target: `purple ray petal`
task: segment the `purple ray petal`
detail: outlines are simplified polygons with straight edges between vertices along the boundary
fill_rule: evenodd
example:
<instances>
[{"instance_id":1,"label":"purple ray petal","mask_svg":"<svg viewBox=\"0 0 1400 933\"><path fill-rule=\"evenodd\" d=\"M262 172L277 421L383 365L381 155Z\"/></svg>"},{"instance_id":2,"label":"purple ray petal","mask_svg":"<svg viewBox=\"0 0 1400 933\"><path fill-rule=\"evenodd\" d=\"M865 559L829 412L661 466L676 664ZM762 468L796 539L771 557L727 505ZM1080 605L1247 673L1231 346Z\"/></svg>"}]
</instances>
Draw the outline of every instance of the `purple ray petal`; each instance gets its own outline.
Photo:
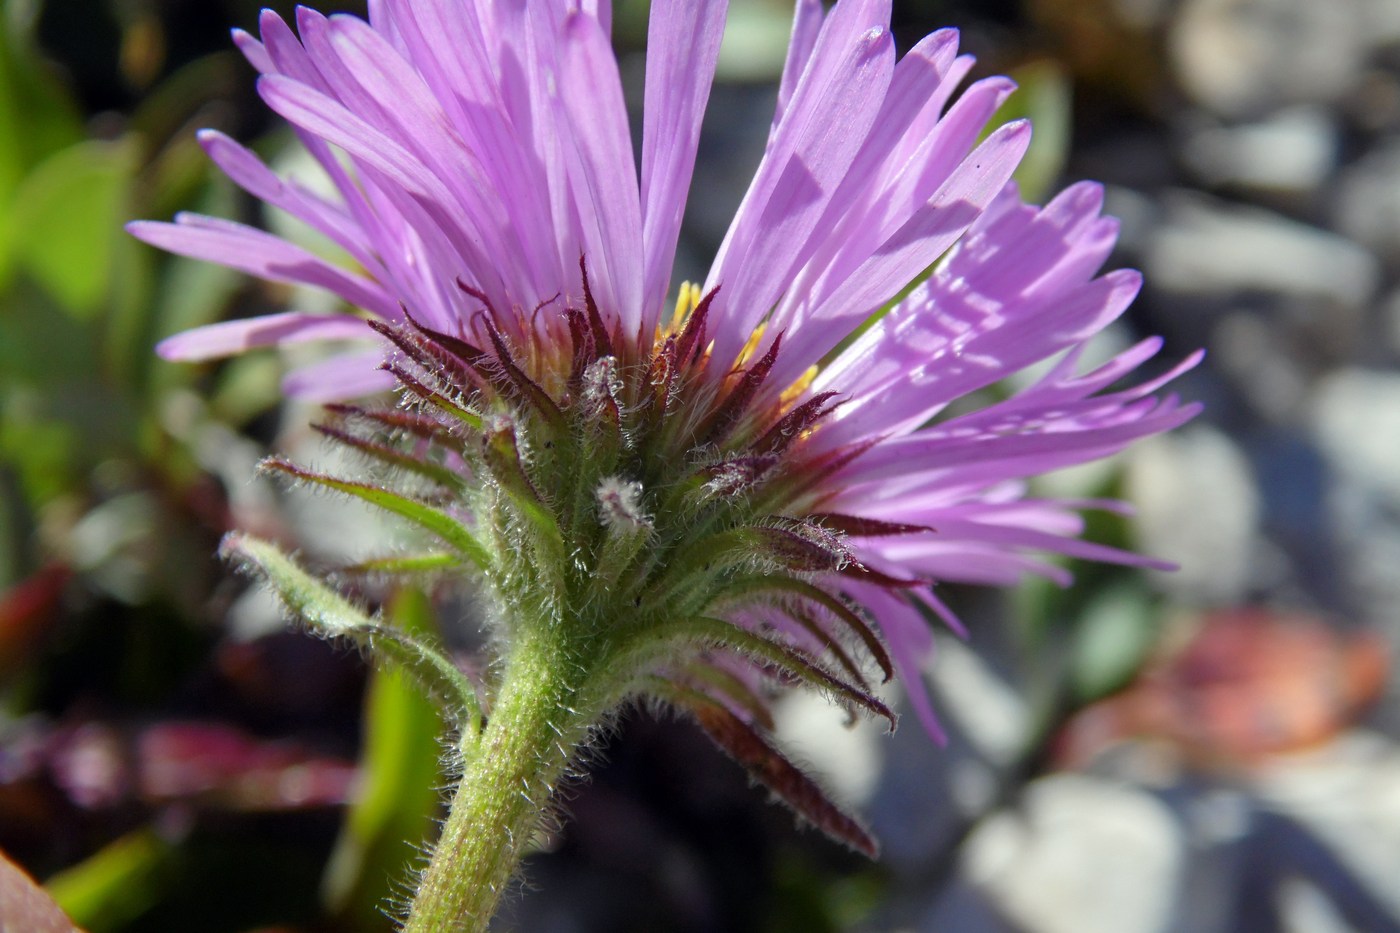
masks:
<instances>
[{"instance_id":1,"label":"purple ray petal","mask_svg":"<svg viewBox=\"0 0 1400 933\"><path fill-rule=\"evenodd\" d=\"M312 314L301 312L287 312L253 318L217 323L182 332L160 342L155 349L166 360L193 362L234 355L252 348L326 340L372 338L373 334L363 319L348 315Z\"/></svg>"},{"instance_id":2,"label":"purple ray petal","mask_svg":"<svg viewBox=\"0 0 1400 933\"><path fill-rule=\"evenodd\" d=\"M691 0L655 0L649 26L641 174L643 225L644 272L642 333L651 333L670 284L671 268L695 160L701 123L710 91L724 26L727 2L696 3Z\"/></svg>"},{"instance_id":3,"label":"purple ray petal","mask_svg":"<svg viewBox=\"0 0 1400 933\"><path fill-rule=\"evenodd\" d=\"M383 348L337 356L290 371L283 379L282 390L287 395L307 402L320 403L342 401L389 390L398 383L393 375L378 368L385 355Z\"/></svg>"}]
</instances>

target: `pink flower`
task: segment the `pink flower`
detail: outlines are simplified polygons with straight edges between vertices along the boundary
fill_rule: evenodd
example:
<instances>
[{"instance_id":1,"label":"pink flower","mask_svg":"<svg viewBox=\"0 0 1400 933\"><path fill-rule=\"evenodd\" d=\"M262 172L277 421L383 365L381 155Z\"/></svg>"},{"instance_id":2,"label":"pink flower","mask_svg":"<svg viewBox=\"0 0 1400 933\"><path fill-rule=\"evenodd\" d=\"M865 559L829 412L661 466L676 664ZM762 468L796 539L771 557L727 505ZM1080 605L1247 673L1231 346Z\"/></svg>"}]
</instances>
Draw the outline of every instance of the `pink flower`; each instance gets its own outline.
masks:
<instances>
[{"instance_id":1,"label":"pink flower","mask_svg":"<svg viewBox=\"0 0 1400 933\"><path fill-rule=\"evenodd\" d=\"M444 377L406 335L456 338L498 371L513 367L556 408L620 419L624 450L598 494L606 525L664 539L663 489L698 476L714 498L767 504L720 524L823 593L844 594L873 615L927 729L939 733L916 669L932 642L919 600L957 627L933 588L945 580L1006 586L1028 572L1067 582L1042 553L1152 566L1157 562L1080 540L1080 509L1120 505L1028 498L1027 477L1104 457L1190 419L1199 408L1154 392L1200 358L1195 355L1164 377L1126 389L1113 387L1160 349L1149 339L1085 374L1077 364L1087 342L1125 311L1141 284L1131 270L1094 276L1113 248L1117 229L1095 184L1074 185L1042 208L1023 204L1010 178L1029 141L1030 126L1016 121L976 140L1013 85L1003 77L977 81L955 96L971 65L950 29L929 35L897 62L886 0L843 0L828 13L817 0L799 0L768 147L701 289L683 288L677 314L667 312L673 261L724 21L725 3L655 0L651 11L639 180L605 1L371 0L369 21L297 10L297 35L271 11L261 15L261 40L236 32L265 102L291 124L338 191L330 200L273 173L248 150L215 131L199 137L211 158L244 189L326 234L360 267L343 269L262 231L194 214L129 228L147 243L274 280L328 288L359 311L336 315L293 312L202 327L162 342L167 359L198 360L272 344L350 338L365 347L287 377L288 393L327 401L391 387L382 334L399 334L396 370L421 401ZM727 620L821 652L832 648L779 601L727 601ZM1057 361L1029 388L973 412L946 416L948 405L1052 357ZM462 385L458 401L486 417L505 393ZM847 345L845 341L934 261L934 274ZM526 431L488 418L485 436L525 449ZM550 478L531 474L525 481L552 508Z\"/></svg>"}]
</instances>

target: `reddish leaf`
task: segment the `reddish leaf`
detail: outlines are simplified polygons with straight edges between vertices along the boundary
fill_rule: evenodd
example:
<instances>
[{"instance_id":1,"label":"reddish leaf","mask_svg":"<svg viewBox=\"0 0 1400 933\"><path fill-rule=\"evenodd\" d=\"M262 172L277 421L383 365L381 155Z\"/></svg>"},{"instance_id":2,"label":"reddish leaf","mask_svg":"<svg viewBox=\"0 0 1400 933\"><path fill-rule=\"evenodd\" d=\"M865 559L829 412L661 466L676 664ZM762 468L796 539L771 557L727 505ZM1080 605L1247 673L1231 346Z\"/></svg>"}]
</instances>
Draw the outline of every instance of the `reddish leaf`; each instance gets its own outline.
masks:
<instances>
[{"instance_id":1,"label":"reddish leaf","mask_svg":"<svg viewBox=\"0 0 1400 933\"><path fill-rule=\"evenodd\" d=\"M795 440L841 404L840 402L828 406L826 403L839 394L835 392L823 392L807 400L794 408L781 418L760 437L752 446L753 450L766 453L782 453Z\"/></svg>"},{"instance_id":2,"label":"reddish leaf","mask_svg":"<svg viewBox=\"0 0 1400 933\"><path fill-rule=\"evenodd\" d=\"M721 286L717 286L703 296L686 321L679 337L677 359L682 367L689 365L694 358L705 351L705 336L708 312L714 298Z\"/></svg>"},{"instance_id":3,"label":"reddish leaf","mask_svg":"<svg viewBox=\"0 0 1400 933\"><path fill-rule=\"evenodd\" d=\"M894 536L935 531L931 526L892 522L840 513L818 513L809 516L809 519L833 530L854 537L873 537Z\"/></svg>"},{"instance_id":4,"label":"reddish leaf","mask_svg":"<svg viewBox=\"0 0 1400 933\"><path fill-rule=\"evenodd\" d=\"M872 628L861 616L838 597L807 581L779 576L761 576L746 582L742 587L736 586L731 588L731 592L749 594L765 592L797 597L820 606L848 627L860 640L882 670L884 682L888 683L893 677L893 666L887 651Z\"/></svg>"},{"instance_id":5,"label":"reddish leaf","mask_svg":"<svg viewBox=\"0 0 1400 933\"><path fill-rule=\"evenodd\" d=\"M777 359L783 335L778 333L766 354L744 372L738 382L709 417L699 433L707 443L720 444L748 411L750 404L767 377Z\"/></svg>"},{"instance_id":6,"label":"reddish leaf","mask_svg":"<svg viewBox=\"0 0 1400 933\"><path fill-rule=\"evenodd\" d=\"M701 727L714 742L749 772L750 776L770 790L796 813L832 838L872 858L878 857L879 844L858 820L846 813L807 775L768 743L759 733L720 704L711 702L695 702L691 709Z\"/></svg>"},{"instance_id":7,"label":"reddish leaf","mask_svg":"<svg viewBox=\"0 0 1400 933\"><path fill-rule=\"evenodd\" d=\"M426 440L436 441L455 447L460 445L460 439L453 435L442 422L415 412L398 409L383 408L369 409L345 403L332 403L325 406L328 412L346 421L364 421L384 431L395 433L401 432Z\"/></svg>"},{"instance_id":8,"label":"reddish leaf","mask_svg":"<svg viewBox=\"0 0 1400 933\"><path fill-rule=\"evenodd\" d=\"M239 810L270 811L341 805L349 799L355 776L354 765L342 759L319 756L294 743L259 740L229 726L211 723L179 722L151 726L137 738L138 784L141 795L150 802L197 801Z\"/></svg>"},{"instance_id":9,"label":"reddish leaf","mask_svg":"<svg viewBox=\"0 0 1400 933\"><path fill-rule=\"evenodd\" d=\"M772 557L791 569L804 572L817 572L838 571L854 562L852 556L837 536L819 526L803 523L795 523L789 527L760 526L750 529L748 533Z\"/></svg>"},{"instance_id":10,"label":"reddish leaf","mask_svg":"<svg viewBox=\"0 0 1400 933\"><path fill-rule=\"evenodd\" d=\"M454 490L461 489L465 482L465 478L452 470L426 459L413 456L397 448L357 436L349 432L324 424L313 424L312 428L326 437L352 448L389 466L416 474L437 484Z\"/></svg>"},{"instance_id":11,"label":"reddish leaf","mask_svg":"<svg viewBox=\"0 0 1400 933\"><path fill-rule=\"evenodd\" d=\"M66 565L50 564L17 584L0 596L0 673L10 673L24 666L56 618L63 591L72 573Z\"/></svg>"},{"instance_id":12,"label":"reddish leaf","mask_svg":"<svg viewBox=\"0 0 1400 933\"><path fill-rule=\"evenodd\" d=\"M586 310L596 352L600 356L614 356L614 351L612 339L603 321L590 287L585 257L581 256L579 260Z\"/></svg>"},{"instance_id":13,"label":"reddish leaf","mask_svg":"<svg viewBox=\"0 0 1400 933\"><path fill-rule=\"evenodd\" d=\"M1389 668L1389 652L1383 639L1374 632L1344 633L1317 618L1242 608L1208 614L1193 639L1179 651L1153 665L1127 690L1086 710L1073 720L1062 737L1062 754L1073 762L1085 759L1108 742L1135 735L1168 741L1187 757L1206 764L1247 765L1266 756L1322 742L1348 727L1383 691Z\"/></svg>"},{"instance_id":14,"label":"reddish leaf","mask_svg":"<svg viewBox=\"0 0 1400 933\"><path fill-rule=\"evenodd\" d=\"M450 386L452 391L461 392L472 386L479 387L483 385L484 375L457 356L449 352L439 344L405 328L380 321L369 321L367 325L387 339L423 371L427 378L441 386ZM444 378L449 375L455 378Z\"/></svg>"},{"instance_id":15,"label":"reddish leaf","mask_svg":"<svg viewBox=\"0 0 1400 933\"><path fill-rule=\"evenodd\" d=\"M500 368L513 390L512 394L529 404L558 434L567 430L563 412L553 398L518 366L508 345L491 320L483 316L482 323L493 345Z\"/></svg>"}]
</instances>

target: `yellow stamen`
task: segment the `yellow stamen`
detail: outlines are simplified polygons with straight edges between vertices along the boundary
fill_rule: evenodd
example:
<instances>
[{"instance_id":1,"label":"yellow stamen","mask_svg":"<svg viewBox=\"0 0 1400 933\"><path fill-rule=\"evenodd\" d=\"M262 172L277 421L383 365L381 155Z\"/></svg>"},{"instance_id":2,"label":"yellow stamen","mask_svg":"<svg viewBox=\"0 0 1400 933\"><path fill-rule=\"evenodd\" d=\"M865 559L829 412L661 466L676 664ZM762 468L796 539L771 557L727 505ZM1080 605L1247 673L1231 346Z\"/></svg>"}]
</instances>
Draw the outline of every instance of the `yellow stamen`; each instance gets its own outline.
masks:
<instances>
[{"instance_id":1,"label":"yellow stamen","mask_svg":"<svg viewBox=\"0 0 1400 933\"><path fill-rule=\"evenodd\" d=\"M655 339L658 346L662 343L667 336L679 334L683 329L690 316L698 306L701 298L701 292L698 284L688 281L683 281L679 287L677 300L673 317L668 327L658 326Z\"/></svg>"},{"instance_id":2,"label":"yellow stamen","mask_svg":"<svg viewBox=\"0 0 1400 933\"><path fill-rule=\"evenodd\" d=\"M780 394L780 408L785 410L792 405L808 390L819 371L819 365L813 364L793 383Z\"/></svg>"},{"instance_id":3,"label":"yellow stamen","mask_svg":"<svg viewBox=\"0 0 1400 933\"><path fill-rule=\"evenodd\" d=\"M735 364L735 369L742 368L755 354L766 330L766 323L760 323L754 330L741 350Z\"/></svg>"},{"instance_id":4,"label":"yellow stamen","mask_svg":"<svg viewBox=\"0 0 1400 933\"><path fill-rule=\"evenodd\" d=\"M667 337L677 335L682 331L699 304L702 297L700 286L695 282L685 281L680 284L674 313L668 327L658 324L655 338L657 348L661 345ZM780 394L779 401L779 411L786 411L798 402L810 387L819 371L819 367L814 364ZM754 330L737 356L731 375L737 373L753 360L761 345L767 329L766 323L760 323ZM703 360L713 345L712 340L702 353Z\"/></svg>"}]
</instances>

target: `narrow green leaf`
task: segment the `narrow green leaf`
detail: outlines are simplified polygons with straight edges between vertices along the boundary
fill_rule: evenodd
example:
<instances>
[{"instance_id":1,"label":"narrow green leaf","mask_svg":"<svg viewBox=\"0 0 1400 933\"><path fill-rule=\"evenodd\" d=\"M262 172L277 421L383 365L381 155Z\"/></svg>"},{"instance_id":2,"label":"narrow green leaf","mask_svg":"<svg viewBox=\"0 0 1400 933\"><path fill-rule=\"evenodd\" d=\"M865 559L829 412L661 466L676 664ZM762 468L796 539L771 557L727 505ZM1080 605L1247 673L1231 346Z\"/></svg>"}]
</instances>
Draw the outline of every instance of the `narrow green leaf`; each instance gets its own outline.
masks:
<instances>
[{"instance_id":1,"label":"narrow green leaf","mask_svg":"<svg viewBox=\"0 0 1400 933\"><path fill-rule=\"evenodd\" d=\"M1035 133L1030 145L1013 176L1020 186L1023 198L1031 203L1038 203L1049 194L1064 168L1069 154L1071 130L1071 89L1069 80L1062 66L1054 61L1044 59L1028 63L1010 72L1018 87L987 124L989 131L1015 119L1028 118L1034 123Z\"/></svg>"},{"instance_id":2,"label":"narrow green leaf","mask_svg":"<svg viewBox=\"0 0 1400 933\"><path fill-rule=\"evenodd\" d=\"M893 676L893 666L890 658L878 635L864 619L838 597L802 579L780 575L757 576L748 581L739 581L726 590L726 594L749 594L766 591L785 593L815 603L828 611L848 627L859 639L880 667L883 675L883 682L889 683Z\"/></svg>"},{"instance_id":3,"label":"narrow green leaf","mask_svg":"<svg viewBox=\"0 0 1400 933\"><path fill-rule=\"evenodd\" d=\"M703 643L732 650L757 661L767 663L821 691L852 703L886 719L892 732L897 724L897 717L888 706L872 694L834 675L820 666L814 659L794 648L763 637L723 620L706 617L694 617L677 624L676 633Z\"/></svg>"},{"instance_id":4,"label":"narrow green leaf","mask_svg":"<svg viewBox=\"0 0 1400 933\"><path fill-rule=\"evenodd\" d=\"M748 684L731 672L705 659L681 670L684 681L710 688L711 693L721 694L731 702L748 713L756 724L765 730L772 731L775 727L771 709L763 698L757 695Z\"/></svg>"},{"instance_id":5,"label":"narrow green leaf","mask_svg":"<svg viewBox=\"0 0 1400 933\"><path fill-rule=\"evenodd\" d=\"M460 521L444 511L376 486L344 480L306 470L289 462L270 457L261 464L262 468L284 473L299 479L353 496L399 516L438 536L455 548L481 570L489 569L492 563L489 552Z\"/></svg>"},{"instance_id":6,"label":"narrow green leaf","mask_svg":"<svg viewBox=\"0 0 1400 933\"><path fill-rule=\"evenodd\" d=\"M350 431L326 424L313 424L312 428L326 437L350 447L395 469L415 474L431 482L455 491L463 490L467 484L463 476L448 468L429 460L412 455L397 447L359 436Z\"/></svg>"},{"instance_id":7,"label":"narrow green leaf","mask_svg":"<svg viewBox=\"0 0 1400 933\"><path fill-rule=\"evenodd\" d=\"M367 932L384 930L384 908L406 877L406 867L413 861L430 832L439 801L442 726L436 709L401 672L379 669L372 676L366 698L360 792L350 809L323 878L322 895L339 928ZM405 588L396 595L387 611L397 628L415 637L430 637L433 630L431 603L419 590Z\"/></svg>"},{"instance_id":8,"label":"narrow green leaf","mask_svg":"<svg viewBox=\"0 0 1400 933\"><path fill-rule=\"evenodd\" d=\"M162 877L175 852L172 846L150 829L133 832L116 840L83 861L48 879L44 887L53 899L76 924L91 933L120 930L155 904L160 898L166 879Z\"/></svg>"},{"instance_id":9,"label":"narrow green leaf","mask_svg":"<svg viewBox=\"0 0 1400 933\"><path fill-rule=\"evenodd\" d=\"M482 452L485 463L507 497L533 530L537 539L545 549L545 561L558 567L562 562L564 546L558 523L526 472L521 457L514 423L499 417L489 425L483 436Z\"/></svg>"},{"instance_id":10,"label":"narrow green leaf","mask_svg":"<svg viewBox=\"0 0 1400 933\"><path fill-rule=\"evenodd\" d=\"M12 247L14 257L66 311L81 319L97 313L109 293L121 222L125 216L128 189L136 158L135 141L124 140L119 142L85 141L55 153L35 168L19 185L9 216L13 236Z\"/></svg>"},{"instance_id":11,"label":"narrow green leaf","mask_svg":"<svg viewBox=\"0 0 1400 933\"><path fill-rule=\"evenodd\" d=\"M235 560L265 580L291 613L322 635L351 639L381 658L402 666L425 687L462 728L464 735L475 735L479 730L481 712L473 683L436 647L411 632L404 631L370 617L336 591L306 571L274 545L236 531L226 536L221 546L222 556Z\"/></svg>"},{"instance_id":12,"label":"narrow green leaf","mask_svg":"<svg viewBox=\"0 0 1400 933\"><path fill-rule=\"evenodd\" d=\"M338 574L398 574L429 573L463 567L461 559L458 555L444 552L430 553L372 558L339 569Z\"/></svg>"}]
</instances>

